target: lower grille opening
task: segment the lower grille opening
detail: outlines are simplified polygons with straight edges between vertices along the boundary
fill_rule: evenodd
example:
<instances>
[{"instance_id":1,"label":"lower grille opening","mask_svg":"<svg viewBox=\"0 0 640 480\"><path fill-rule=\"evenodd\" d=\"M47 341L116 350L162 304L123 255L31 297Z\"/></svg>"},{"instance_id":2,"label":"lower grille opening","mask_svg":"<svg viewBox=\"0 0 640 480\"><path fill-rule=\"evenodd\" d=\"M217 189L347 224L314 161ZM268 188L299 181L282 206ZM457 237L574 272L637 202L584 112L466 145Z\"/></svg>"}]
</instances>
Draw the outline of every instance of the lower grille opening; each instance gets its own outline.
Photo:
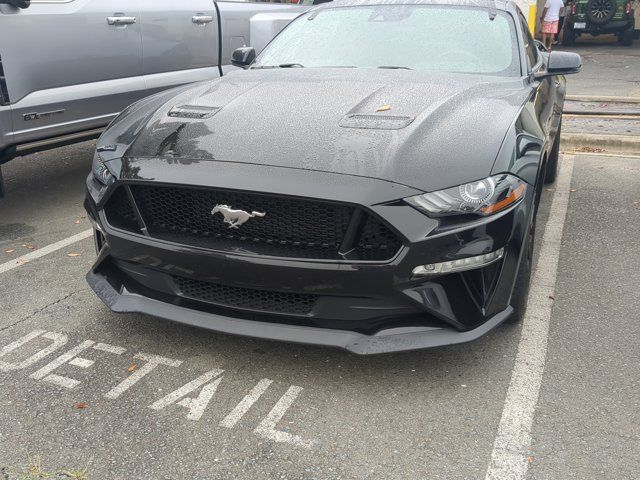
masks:
<instances>
[{"instance_id":1,"label":"lower grille opening","mask_svg":"<svg viewBox=\"0 0 640 480\"><path fill-rule=\"evenodd\" d=\"M140 229L135 212L126 192L125 188L119 188L111 195L104 209L106 215L109 222L113 227L137 233L140 233Z\"/></svg>"},{"instance_id":2,"label":"lower grille opening","mask_svg":"<svg viewBox=\"0 0 640 480\"><path fill-rule=\"evenodd\" d=\"M182 296L195 300L207 302L232 308L237 308L267 312L297 315L309 315L318 300L317 295L244 288L224 285L174 276L172 277Z\"/></svg>"}]
</instances>

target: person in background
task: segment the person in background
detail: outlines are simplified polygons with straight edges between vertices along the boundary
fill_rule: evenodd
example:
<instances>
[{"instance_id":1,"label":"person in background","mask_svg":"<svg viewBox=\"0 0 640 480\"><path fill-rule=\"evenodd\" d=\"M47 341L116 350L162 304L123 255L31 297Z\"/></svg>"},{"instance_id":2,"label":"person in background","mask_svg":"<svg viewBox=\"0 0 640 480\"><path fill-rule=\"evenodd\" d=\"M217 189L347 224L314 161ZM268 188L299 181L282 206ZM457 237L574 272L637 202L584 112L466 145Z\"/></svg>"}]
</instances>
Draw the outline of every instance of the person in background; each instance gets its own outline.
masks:
<instances>
[{"instance_id":1,"label":"person in background","mask_svg":"<svg viewBox=\"0 0 640 480\"><path fill-rule=\"evenodd\" d=\"M542 42L550 52L552 49L555 35L559 30L560 11L564 8L563 0L546 0L545 6L543 10L541 18L542 28Z\"/></svg>"},{"instance_id":2,"label":"person in background","mask_svg":"<svg viewBox=\"0 0 640 480\"><path fill-rule=\"evenodd\" d=\"M560 10L559 17L558 33L556 33L554 37L554 41L553 45L557 45L562 42L562 37L561 33L563 29L564 22L570 11L571 7L569 2Z\"/></svg>"}]
</instances>

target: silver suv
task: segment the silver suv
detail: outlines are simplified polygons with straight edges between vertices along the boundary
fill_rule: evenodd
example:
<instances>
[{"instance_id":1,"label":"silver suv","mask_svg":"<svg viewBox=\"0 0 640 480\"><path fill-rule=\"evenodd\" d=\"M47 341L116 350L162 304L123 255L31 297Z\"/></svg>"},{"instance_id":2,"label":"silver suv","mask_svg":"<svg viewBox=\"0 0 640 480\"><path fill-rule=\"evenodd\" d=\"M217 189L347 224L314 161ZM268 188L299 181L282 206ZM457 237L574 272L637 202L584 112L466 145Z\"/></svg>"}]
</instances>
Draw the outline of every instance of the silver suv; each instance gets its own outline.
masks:
<instances>
[{"instance_id":1,"label":"silver suv","mask_svg":"<svg viewBox=\"0 0 640 480\"><path fill-rule=\"evenodd\" d=\"M263 41L269 39L307 7L271 3L217 2L210 0L20 0L0 0L0 165L16 157L36 151L97 137L108 123L128 105L145 96L174 86L218 77L229 67L231 54L236 48L249 45L252 32ZM3 190L0 170L0 197Z\"/></svg>"}]
</instances>

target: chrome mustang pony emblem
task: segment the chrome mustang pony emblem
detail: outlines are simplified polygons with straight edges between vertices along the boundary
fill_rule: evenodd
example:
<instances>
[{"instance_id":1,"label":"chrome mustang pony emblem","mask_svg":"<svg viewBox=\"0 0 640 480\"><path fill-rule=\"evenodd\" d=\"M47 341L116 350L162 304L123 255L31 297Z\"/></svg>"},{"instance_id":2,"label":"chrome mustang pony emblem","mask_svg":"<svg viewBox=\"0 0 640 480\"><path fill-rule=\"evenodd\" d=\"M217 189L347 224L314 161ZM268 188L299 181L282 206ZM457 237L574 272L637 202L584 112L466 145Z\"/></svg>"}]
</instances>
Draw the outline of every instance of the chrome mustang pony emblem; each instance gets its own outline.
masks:
<instances>
[{"instance_id":1,"label":"chrome mustang pony emblem","mask_svg":"<svg viewBox=\"0 0 640 480\"><path fill-rule=\"evenodd\" d=\"M213 215L220 212L224 218L224 223L228 225L228 227L237 229L249 219L255 217L264 217L266 213L254 211L250 213L243 210L233 209L230 206L222 204L217 204L210 213Z\"/></svg>"}]
</instances>

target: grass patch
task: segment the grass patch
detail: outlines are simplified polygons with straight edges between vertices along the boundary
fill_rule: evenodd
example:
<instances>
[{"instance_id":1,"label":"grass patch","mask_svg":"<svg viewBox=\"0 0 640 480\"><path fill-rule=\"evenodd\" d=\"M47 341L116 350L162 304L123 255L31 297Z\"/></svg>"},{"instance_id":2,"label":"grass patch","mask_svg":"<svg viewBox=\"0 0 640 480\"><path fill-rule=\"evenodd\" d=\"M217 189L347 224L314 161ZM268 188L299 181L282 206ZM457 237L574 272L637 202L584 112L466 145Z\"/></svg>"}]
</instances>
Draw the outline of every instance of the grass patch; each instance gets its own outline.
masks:
<instances>
[{"instance_id":1,"label":"grass patch","mask_svg":"<svg viewBox=\"0 0 640 480\"><path fill-rule=\"evenodd\" d=\"M81 469L64 469L49 471L43 467L40 455L37 454L29 458L27 467L21 469L14 478L18 480L39 480L43 479L54 480L89 480L88 465Z\"/></svg>"}]
</instances>

